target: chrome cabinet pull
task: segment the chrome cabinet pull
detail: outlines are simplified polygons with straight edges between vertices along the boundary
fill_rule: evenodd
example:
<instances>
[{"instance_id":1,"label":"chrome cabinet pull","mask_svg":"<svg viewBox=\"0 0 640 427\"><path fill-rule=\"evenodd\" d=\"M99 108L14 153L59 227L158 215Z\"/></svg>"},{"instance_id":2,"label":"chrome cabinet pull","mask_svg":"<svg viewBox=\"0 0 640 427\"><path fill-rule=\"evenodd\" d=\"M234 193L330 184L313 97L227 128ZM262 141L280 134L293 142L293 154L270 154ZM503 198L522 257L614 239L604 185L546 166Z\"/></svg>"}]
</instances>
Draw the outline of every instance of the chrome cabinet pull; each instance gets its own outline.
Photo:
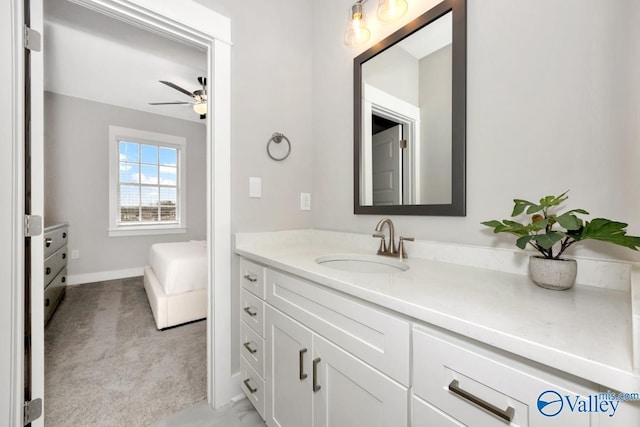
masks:
<instances>
[{"instance_id":1,"label":"chrome cabinet pull","mask_svg":"<svg viewBox=\"0 0 640 427\"><path fill-rule=\"evenodd\" d=\"M246 342L242 345L252 354L255 354L257 351L257 349L251 347L251 342Z\"/></svg>"},{"instance_id":2,"label":"chrome cabinet pull","mask_svg":"<svg viewBox=\"0 0 640 427\"><path fill-rule=\"evenodd\" d=\"M308 375L304 372L304 354L308 351L306 350L308 349L304 348L299 351L299 379L302 380L306 379Z\"/></svg>"},{"instance_id":3,"label":"chrome cabinet pull","mask_svg":"<svg viewBox=\"0 0 640 427\"><path fill-rule=\"evenodd\" d=\"M459 380L453 380L448 387L449 391L466 400L478 406L488 412L500 418L506 422L511 423L515 414L515 409L509 406L507 409L503 410L483 400L464 390L459 387Z\"/></svg>"},{"instance_id":4,"label":"chrome cabinet pull","mask_svg":"<svg viewBox=\"0 0 640 427\"><path fill-rule=\"evenodd\" d=\"M313 392L317 392L321 389L321 385L318 384L317 379L317 367L320 362L321 362L321 358L317 358L313 360L312 370L313 380Z\"/></svg>"},{"instance_id":5,"label":"chrome cabinet pull","mask_svg":"<svg viewBox=\"0 0 640 427\"><path fill-rule=\"evenodd\" d=\"M251 283L257 282L258 278L250 274L245 274L243 277L250 282L253 282Z\"/></svg>"},{"instance_id":6,"label":"chrome cabinet pull","mask_svg":"<svg viewBox=\"0 0 640 427\"><path fill-rule=\"evenodd\" d=\"M246 313L252 317L255 317L257 314L257 312L251 310L251 307L247 306L249 307L244 307L243 309Z\"/></svg>"},{"instance_id":7,"label":"chrome cabinet pull","mask_svg":"<svg viewBox=\"0 0 640 427\"><path fill-rule=\"evenodd\" d=\"M252 395L254 393L259 389L255 388L251 387L251 386L249 383L250 379L248 378L243 381L244 384Z\"/></svg>"}]
</instances>

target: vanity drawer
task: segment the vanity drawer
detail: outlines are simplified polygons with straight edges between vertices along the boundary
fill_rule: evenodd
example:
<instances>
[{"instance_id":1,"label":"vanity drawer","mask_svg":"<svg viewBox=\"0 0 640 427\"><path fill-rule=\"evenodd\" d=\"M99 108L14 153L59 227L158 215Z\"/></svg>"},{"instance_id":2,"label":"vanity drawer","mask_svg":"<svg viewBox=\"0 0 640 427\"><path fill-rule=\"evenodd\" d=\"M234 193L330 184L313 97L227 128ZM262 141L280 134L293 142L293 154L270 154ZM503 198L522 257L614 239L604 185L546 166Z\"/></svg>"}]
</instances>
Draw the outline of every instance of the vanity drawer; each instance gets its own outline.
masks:
<instances>
[{"instance_id":1,"label":"vanity drawer","mask_svg":"<svg viewBox=\"0 0 640 427\"><path fill-rule=\"evenodd\" d=\"M44 238L44 257L45 259L55 252L60 248L67 244L68 237L67 226L65 225L62 226L58 226L52 227L45 229Z\"/></svg>"},{"instance_id":2,"label":"vanity drawer","mask_svg":"<svg viewBox=\"0 0 640 427\"><path fill-rule=\"evenodd\" d=\"M407 387L410 385L409 353L411 328L409 322L388 313L372 305L321 286L316 285L299 278L268 269L266 274L267 282L267 302L298 321Z\"/></svg>"},{"instance_id":3,"label":"vanity drawer","mask_svg":"<svg viewBox=\"0 0 640 427\"><path fill-rule=\"evenodd\" d=\"M538 397L544 392L551 390L561 396L584 397L597 392L585 384L572 382L566 378L557 377L551 373L509 357L503 353L479 346L437 330L416 326L413 333L414 393L464 425L485 427L510 425L523 427L552 426L596 426L597 419L593 414L573 412L565 408L553 417L542 415L537 408ZM491 407L512 420L509 422L492 412Z\"/></svg>"},{"instance_id":4,"label":"vanity drawer","mask_svg":"<svg viewBox=\"0 0 640 427\"><path fill-rule=\"evenodd\" d=\"M449 427L465 427L465 426L446 414L433 407L433 406L419 398L414 396L413 399L413 426L418 427L426 426Z\"/></svg>"},{"instance_id":5,"label":"vanity drawer","mask_svg":"<svg viewBox=\"0 0 640 427\"><path fill-rule=\"evenodd\" d=\"M242 258L240 259L240 278L242 287L255 295L261 299L265 300L265 288L264 283L265 267Z\"/></svg>"},{"instance_id":6,"label":"vanity drawer","mask_svg":"<svg viewBox=\"0 0 640 427\"><path fill-rule=\"evenodd\" d=\"M259 336L255 331L243 322L241 322L241 353L244 358L255 370L257 374L264 378L264 352L265 344L264 339Z\"/></svg>"},{"instance_id":7,"label":"vanity drawer","mask_svg":"<svg viewBox=\"0 0 640 427\"><path fill-rule=\"evenodd\" d=\"M262 337L265 337L264 322L265 317L264 312L264 302L244 289L241 292L241 319Z\"/></svg>"},{"instance_id":8,"label":"vanity drawer","mask_svg":"<svg viewBox=\"0 0 640 427\"><path fill-rule=\"evenodd\" d=\"M262 418L265 419L265 382L242 356L241 358L240 363L241 382L242 382L241 386L242 390Z\"/></svg>"},{"instance_id":9,"label":"vanity drawer","mask_svg":"<svg viewBox=\"0 0 640 427\"><path fill-rule=\"evenodd\" d=\"M66 264L67 252L67 248L68 247L64 246L44 260L44 282L45 286L50 283L53 279L60 271Z\"/></svg>"}]
</instances>

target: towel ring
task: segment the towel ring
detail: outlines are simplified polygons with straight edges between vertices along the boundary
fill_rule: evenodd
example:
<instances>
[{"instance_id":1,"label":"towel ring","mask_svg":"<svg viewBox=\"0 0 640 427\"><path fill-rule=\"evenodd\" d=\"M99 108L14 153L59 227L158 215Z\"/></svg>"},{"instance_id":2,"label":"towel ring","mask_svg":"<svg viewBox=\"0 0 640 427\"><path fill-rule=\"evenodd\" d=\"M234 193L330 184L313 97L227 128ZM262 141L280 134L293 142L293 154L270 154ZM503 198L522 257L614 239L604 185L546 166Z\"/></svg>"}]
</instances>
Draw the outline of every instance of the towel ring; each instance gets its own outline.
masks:
<instances>
[{"instance_id":1,"label":"towel ring","mask_svg":"<svg viewBox=\"0 0 640 427\"><path fill-rule=\"evenodd\" d=\"M275 132L268 141L266 149L268 156L272 159L276 161L281 161L287 158L291 151L291 144L289 140L286 136L281 133ZM284 156L279 158L275 157L271 154L270 149L271 143L275 142L277 144L281 143L284 138L288 146L287 152Z\"/></svg>"}]
</instances>

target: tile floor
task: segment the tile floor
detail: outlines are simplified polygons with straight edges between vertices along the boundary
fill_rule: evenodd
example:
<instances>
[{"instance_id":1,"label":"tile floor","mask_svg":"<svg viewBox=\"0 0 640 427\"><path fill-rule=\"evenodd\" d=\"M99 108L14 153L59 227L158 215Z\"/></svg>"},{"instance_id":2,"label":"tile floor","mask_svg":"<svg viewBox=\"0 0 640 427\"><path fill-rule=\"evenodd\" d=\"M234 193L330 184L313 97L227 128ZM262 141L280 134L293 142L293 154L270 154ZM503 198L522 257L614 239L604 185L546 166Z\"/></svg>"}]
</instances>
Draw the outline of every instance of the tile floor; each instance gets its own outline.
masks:
<instances>
[{"instance_id":1,"label":"tile floor","mask_svg":"<svg viewBox=\"0 0 640 427\"><path fill-rule=\"evenodd\" d=\"M206 402L202 402L164 419L153 424L149 427L254 427L267 427L264 422L247 399L242 399L217 410L212 409Z\"/></svg>"}]
</instances>

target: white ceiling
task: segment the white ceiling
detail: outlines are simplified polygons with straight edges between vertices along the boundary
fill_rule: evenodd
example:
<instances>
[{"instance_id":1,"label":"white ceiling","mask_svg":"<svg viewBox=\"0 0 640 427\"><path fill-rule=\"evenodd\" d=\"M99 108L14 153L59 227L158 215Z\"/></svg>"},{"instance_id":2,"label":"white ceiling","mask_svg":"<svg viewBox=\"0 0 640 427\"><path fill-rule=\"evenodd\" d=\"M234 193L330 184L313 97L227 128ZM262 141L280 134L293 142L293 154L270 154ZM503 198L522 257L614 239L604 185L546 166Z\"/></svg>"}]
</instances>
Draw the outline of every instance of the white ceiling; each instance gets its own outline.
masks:
<instances>
[{"instance_id":1,"label":"white ceiling","mask_svg":"<svg viewBox=\"0 0 640 427\"><path fill-rule=\"evenodd\" d=\"M63 0L48 0L44 2L45 10L44 58L45 64L45 90L56 93L197 122L204 123L189 105L150 106L147 102L190 101L190 97L158 82L165 79L190 91L201 89L196 77L206 75L206 52L193 47L138 28Z\"/></svg>"},{"instance_id":2,"label":"white ceiling","mask_svg":"<svg viewBox=\"0 0 640 427\"><path fill-rule=\"evenodd\" d=\"M398 43L398 45L419 60L436 51L452 43L452 12L449 12Z\"/></svg>"}]
</instances>

